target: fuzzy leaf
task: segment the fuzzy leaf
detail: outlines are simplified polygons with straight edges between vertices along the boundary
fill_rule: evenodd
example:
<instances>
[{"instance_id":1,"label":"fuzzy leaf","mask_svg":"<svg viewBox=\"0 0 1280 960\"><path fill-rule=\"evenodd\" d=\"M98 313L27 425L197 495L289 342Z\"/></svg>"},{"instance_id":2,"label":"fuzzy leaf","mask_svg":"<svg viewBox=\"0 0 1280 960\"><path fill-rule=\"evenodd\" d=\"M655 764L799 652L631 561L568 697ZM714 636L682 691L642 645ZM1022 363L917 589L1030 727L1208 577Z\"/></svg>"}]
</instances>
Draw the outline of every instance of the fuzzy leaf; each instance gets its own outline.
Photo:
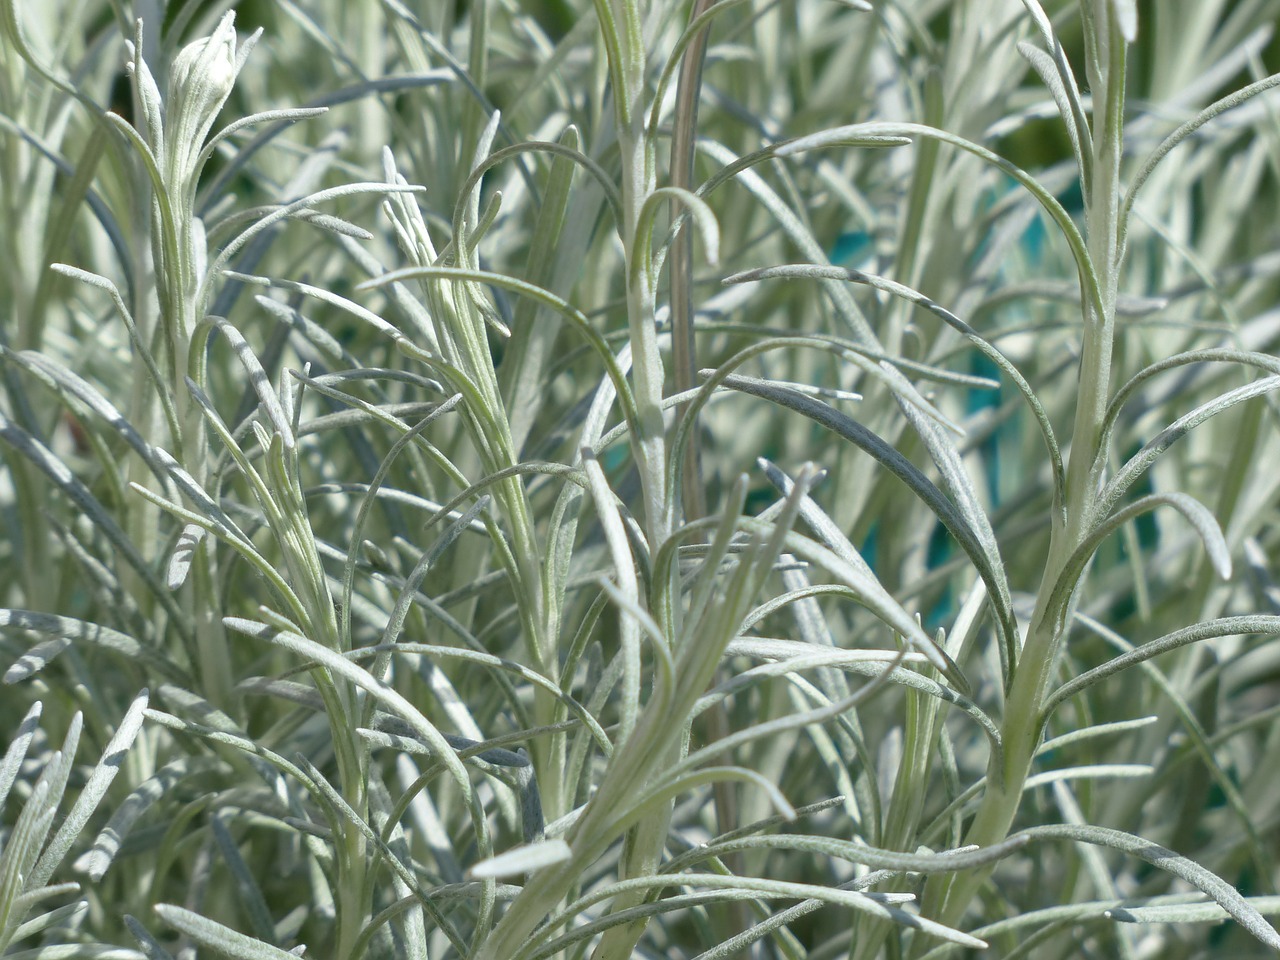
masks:
<instances>
[{"instance_id":1,"label":"fuzzy leaf","mask_svg":"<svg viewBox=\"0 0 1280 960\"><path fill-rule=\"evenodd\" d=\"M502 879L523 874L532 874L548 866L570 860L572 852L567 843L560 839L552 839L517 847L502 854L474 864L465 874L472 879Z\"/></svg>"},{"instance_id":2,"label":"fuzzy leaf","mask_svg":"<svg viewBox=\"0 0 1280 960\"><path fill-rule=\"evenodd\" d=\"M249 937L221 924L179 906L159 903L155 908L157 915L167 924L201 945L215 950L236 960L296 960L296 955L254 938Z\"/></svg>"}]
</instances>

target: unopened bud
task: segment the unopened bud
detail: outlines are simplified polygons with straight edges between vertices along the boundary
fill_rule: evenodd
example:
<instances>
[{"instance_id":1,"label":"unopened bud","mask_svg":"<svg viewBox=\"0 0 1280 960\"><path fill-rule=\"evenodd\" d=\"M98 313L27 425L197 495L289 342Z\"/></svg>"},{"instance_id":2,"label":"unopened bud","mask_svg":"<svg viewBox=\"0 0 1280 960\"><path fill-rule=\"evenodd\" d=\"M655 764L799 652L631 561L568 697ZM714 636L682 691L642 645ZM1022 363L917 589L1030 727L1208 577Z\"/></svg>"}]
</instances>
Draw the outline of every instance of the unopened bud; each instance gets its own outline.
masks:
<instances>
[{"instance_id":1,"label":"unopened bud","mask_svg":"<svg viewBox=\"0 0 1280 960\"><path fill-rule=\"evenodd\" d=\"M217 116L230 94L236 77L236 35L234 27L234 12L227 12L211 36L194 41L183 48L176 57L171 70L167 106L166 136L170 152L170 175L180 180L191 174L190 166L200 151Z\"/></svg>"}]
</instances>

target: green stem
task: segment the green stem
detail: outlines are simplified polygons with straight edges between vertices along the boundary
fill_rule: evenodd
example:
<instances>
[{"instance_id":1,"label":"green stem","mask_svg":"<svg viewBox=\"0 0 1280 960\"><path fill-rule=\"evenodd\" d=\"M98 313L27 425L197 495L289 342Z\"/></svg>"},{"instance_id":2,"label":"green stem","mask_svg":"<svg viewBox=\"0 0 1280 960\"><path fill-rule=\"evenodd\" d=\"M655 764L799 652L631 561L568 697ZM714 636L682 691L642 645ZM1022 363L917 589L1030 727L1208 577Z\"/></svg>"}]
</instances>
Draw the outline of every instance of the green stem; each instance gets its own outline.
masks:
<instances>
[{"instance_id":1,"label":"green stem","mask_svg":"<svg viewBox=\"0 0 1280 960\"><path fill-rule=\"evenodd\" d=\"M646 132L642 100L645 90L646 62L638 5L632 0L596 0L597 13L606 30L606 46L609 54L620 155L623 216L621 229L626 261L626 305L639 424L636 458L644 493L646 533L654 550L668 537L674 520L666 492L664 420L661 406L664 390L664 365L658 349L654 317L656 294L652 265L648 260L649 242L638 234L643 227L641 213L655 186L653 154Z\"/></svg>"},{"instance_id":2,"label":"green stem","mask_svg":"<svg viewBox=\"0 0 1280 960\"><path fill-rule=\"evenodd\" d=\"M1056 659L1069 624L1072 599L1065 600L1066 609L1056 609L1052 599L1068 559L1084 540L1095 522L1093 503L1107 452L1099 447L1110 389L1120 230L1120 199L1119 166L1122 153L1126 47L1111 13L1102 21L1093 21L1087 0L1080 3L1090 48L1099 55L1090 64L1090 80L1103 105L1095 125L1091 196L1087 212L1088 250L1098 284L1097 299L1084 294L1084 332L1073 440L1067 470L1067 500L1064 521L1054 520L1046 565L1028 635L1009 692L1002 729L1004 761L1001 769L989 771L988 786L964 842L987 847L1006 839L1016 816L1042 730L1042 708ZM985 868L949 876L936 875L927 883L922 904L924 914L952 927L958 925L993 868Z\"/></svg>"}]
</instances>

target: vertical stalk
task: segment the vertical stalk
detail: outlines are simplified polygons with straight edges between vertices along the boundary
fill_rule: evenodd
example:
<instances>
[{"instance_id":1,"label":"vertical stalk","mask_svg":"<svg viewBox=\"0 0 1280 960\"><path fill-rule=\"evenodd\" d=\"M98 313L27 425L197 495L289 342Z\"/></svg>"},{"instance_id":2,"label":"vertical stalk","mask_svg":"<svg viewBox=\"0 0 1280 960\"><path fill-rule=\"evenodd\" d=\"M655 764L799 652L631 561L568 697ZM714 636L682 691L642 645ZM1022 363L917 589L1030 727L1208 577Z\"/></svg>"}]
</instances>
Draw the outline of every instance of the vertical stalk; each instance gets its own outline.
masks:
<instances>
[{"instance_id":1,"label":"vertical stalk","mask_svg":"<svg viewBox=\"0 0 1280 960\"><path fill-rule=\"evenodd\" d=\"M989 772L988 787L964 842L987 847L1006 838L1016 815L1042 731L1042 706L1060 646L1068 628L1070 609L1056 609L1049 603L1068 559L1083 541L1096 520L1091 509L1107 453L1099 447L1103 419L1108 400L1113 343L1120 229L1120 162L1122 153L1126 45L1110 3L1081 0L1090 82L1102 109L1095 108L1090 194L1086 214L1088 248L1098 289L1082 291L1084 330L1075 421L1068 464L1065 518L1053 522L1048 556L1023 653L1010 687L1002 729L1005 761L1002 769ZM958 925L992 867L956 875L930 878L921 909L944 924Z\"/></svg>"},{"instance_id":2,"label":"vertical stalk","mask_svg":"<svg viewBox=\"0 0 1280 960\"><path fill-rule=\"evenodd\" d=\"M647 137L644 103L646 65L639 7L635 0L596 0L610 55L620 155L627 310L639 428L636 451L645 505L645 527L651 550L656 552L669 536L675 523L674 498L666 489L666 446L661 405L665 383L664 365L658 349L655 322L656 280L650 259L650 242L638 232L649 227L642 223L641 212L657 184L653 148ZM625 839L618 875L623 878L651 873L659 862L669 828L671 809L669 804L635 824ZM646 927L645 921L610 928L593 954L593 960L627 960ZM637 893L619 898L613 908L620 911L643 902L645 894ZM677 747L668 744L664 757L674 762ZM673 584L654 585L655 591L667 592ZM603 13L606 4L613 9L607 20ZM644 737L638 728L631 739Z\"/></svg>"},{"instance_id":3,"label":"vertical stalk","mask_svg":"<svg viewBox=\"0 0 1280 960\"><path fill-rule=\"evenodd\" d=\"M603 30L613 88L621 167L621 189L623 209L622 235L625 255L626 303L639 427L636 452L645 504L645 527L651 547L656 550L670 533L674 519L666 488L664 423L661 407L664 389L664 367L658 348L654 317L656 294L651 263L637 261L650 247L638 235L642 210L655 186L653 150L646 136L644 102L646 63L639 8L635 0L596 0L597 14Z\"/></svg>"},{"instance_id":4,"label":"vertical stalk","mask_svg":"<svg viewBox=\"0 0 1280 960\"><path fill-rule=\"evenodd\" d=\"M674 238L668 260L672 341L673 388L678 395L696 386L697 358L693 293L693 231L687 227ZM685 50L679 71L673 120L669 176L671 186L691 191L702 77L710 25L701 29ZM680 498L685 524L707 516L706 497L701 474L700 432L695 424L689 432L681 466ZM723 833L736 829L739 820L736 787L732 782L718 782L712 787L717 828ZM708 711L707 722L711 739L721 739L731 731L726 703L721 701ZM749 924L745 904L737 902L727 905L734 934ZM695 0L688 16L691 23L712 7L718 0ZM732 853L725 858L726 865L735 873L742 870L742 855ZM676 408L677 423L687 415L697 416L696 409L685 402ZM670 207L673 220L682 212L675 201Z\"/></svg>"},{"instance_id":5,"label":"vertical stalk","mask_svg":"<svg viewBox=\"0 0 1280 960\"><path fill-rule=\"evenodd\" d=\"M0 241L0 332L0 343L15 350L42 348L43 318L33 311L33 293L38 282L36 256L41 245L33 240L42 234L32 195L35 184L34 166L38 163L31 145L8 133L0 139L0 206L5 224L13 224ZM34 466L20 455L5 461L12 479L22 561L20 565L25 601L37 610L54 609L58 578L50 576L52 565L50 539L35 521L48 509L47 483ZM33 129L39 129L45 119L27 92L40 84L23 58L10 51L0 64L0 112ZM6 364L3 375L9 415L38 438L42 431L17 372ZM0 42L9 43L8 37L0 35Z\"/></svg>"},{"instance_id":6,"label":"vertical stalk","mask_svg":"<svg viewBox=\"0 0 1280 960\"><path fill-rule=\"evenodd\" d=\"M674 238L668 264L672 329L673 386L677 394L693 388L696 384L697 359L692 289L693 257L692 230L684 229ZM685 50L678 80L671 149L670 179L672 187L692 189L694 152L703 67L709 30L703 28ZM684 454L682 498L686 523L706 516L705 494L701 484L699 432L695 427L689 434L688 447ZM689 15L692 22L715 4L716 0L696 0ZM685 415L689 404L681 404L677 409L677 421ZM679 214L679 204L672 202L672 218Z\"/></svg>"},{"instance_id":7,"label":"vertical stalk","mask_svg":"<svg viewBox=\"0 0 1280 960\"><path fill-rule=\"evenodd\" d=\"M476 89L483 91L487 82L487 62L489 11L489 0L472 0L468 5L470 34L467 72ZM488 120L484 106L472 97L463 95L463 126L459 140L459 168L464 178L468 170L467 166L475 154L482 130Z\"/></svg>"}]
</instances>

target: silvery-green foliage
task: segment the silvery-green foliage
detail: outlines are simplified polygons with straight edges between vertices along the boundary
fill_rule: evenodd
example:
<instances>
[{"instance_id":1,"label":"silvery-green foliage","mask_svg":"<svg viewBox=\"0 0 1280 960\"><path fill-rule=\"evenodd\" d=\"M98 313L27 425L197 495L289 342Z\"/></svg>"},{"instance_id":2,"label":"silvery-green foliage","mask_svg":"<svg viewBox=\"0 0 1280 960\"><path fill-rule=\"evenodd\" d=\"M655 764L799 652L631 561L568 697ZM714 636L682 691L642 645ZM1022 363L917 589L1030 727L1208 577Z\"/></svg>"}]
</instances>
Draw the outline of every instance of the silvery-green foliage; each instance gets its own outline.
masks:
<instances>
[{"instance_id":1,"label":"silvery-green foliage","mask_svg":"<svg viewBox=\"0 0 1280 960\"><path fill-rule=\"evenodd\" d=\"M66 902L82 889L76 882L53 883L49 882L118 774L141 728L149 696L145 690L137 696L108 743L100 761L93 767L69 810L61 810L78 751L84 720L79 712L72 717L60 750L47 751L48 742L39 726L43 705L38 701L29 709L0 764L0 805L7 804L16 791L21 810L0 849L0 952L37 936L73 944L86 955L134 956L138 954L87 942L77 928L87 905L83 900ZM25 790L15 791L19 773L38 736L46 755L32 759L39 772L34 784L24 783ZM63 901L55 907L49 901Z\"/></svg>"},{"instance_id":2,"label":"silvery-green foliage","mask_svg":"<svg viewBox=\"0 0 1280 960\"><path fill-rule=\"evenodd\" d=\"M0 766L0 956L436 958L845 957L1242 955L1277 947L1275 638L1280 635L1276 298L1275 0L1137 4L1129 0L474 0L468 3L0 0L0 649L6 666L0 723L14 733Z\"/></svg>"}]
</instances>

